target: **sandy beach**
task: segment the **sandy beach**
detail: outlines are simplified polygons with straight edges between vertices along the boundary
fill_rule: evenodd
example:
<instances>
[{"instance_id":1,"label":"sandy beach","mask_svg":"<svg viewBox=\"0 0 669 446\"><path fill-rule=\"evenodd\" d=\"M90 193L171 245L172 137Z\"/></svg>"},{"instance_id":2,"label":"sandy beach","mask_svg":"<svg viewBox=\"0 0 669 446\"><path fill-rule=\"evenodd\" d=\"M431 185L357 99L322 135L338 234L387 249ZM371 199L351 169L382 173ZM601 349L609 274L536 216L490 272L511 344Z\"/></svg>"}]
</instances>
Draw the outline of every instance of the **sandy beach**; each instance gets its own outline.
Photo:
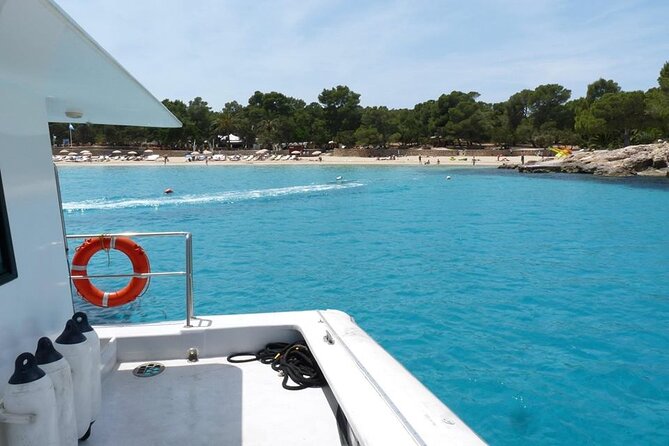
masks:
<instances>
[{"instance_id":1,"label":"sandy beach","mask_svg":"<svg viewBox=\"0 0 669 446\"><path fill-rule=\"evenodd\" d=\"M56 166L137 166L168 165L199 166L203 165L214 166L237 166L244 165L277 166L311 165L315 166L334 165L414 166L421 165L427 168L432 167L447 166L470 167L474 168L485 167L495 167L505 164L519 164L521 160L520 156L509 156L498 161L496 156L477 156L474 164L471 156L451 158L447 156L439 157L434 156L422 157L420 161L418 156L406 156L393 159L381 159L361 157L349 157L323 156L320 162L317 157L302 157L296 160L278 161L274 160L236 161L196 161L188 162L184 156L169 157L166 164L162 158L156 161L92 161L88 162L56 161ZM537 156L529 156L525 155L525 162L534 161L539 161L543 158Z\"/></svg>"}]
</instances>

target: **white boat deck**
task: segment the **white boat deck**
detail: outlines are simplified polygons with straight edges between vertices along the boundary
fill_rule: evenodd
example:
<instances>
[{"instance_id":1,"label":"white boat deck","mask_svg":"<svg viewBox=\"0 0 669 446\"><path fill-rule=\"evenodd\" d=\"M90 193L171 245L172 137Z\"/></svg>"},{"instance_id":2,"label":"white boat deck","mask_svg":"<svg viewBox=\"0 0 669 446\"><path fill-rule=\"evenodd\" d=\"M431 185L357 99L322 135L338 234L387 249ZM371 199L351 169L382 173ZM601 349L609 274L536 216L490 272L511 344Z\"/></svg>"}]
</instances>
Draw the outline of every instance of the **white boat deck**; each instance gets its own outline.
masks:
<instances>
[{"instance_id":1,"label":"white boat deck","mask_svg":"<svg viewBox=\"0 0 669 446\"><path fill-rule=\"evenodd\" d=\"M192 364L184 359L159 361L167 367L161 374L148 378L135 377L131 371L142 362L120 362L104 381L103 404L100 416L93 426L91 436L86 443L92 446L133 445L271 445L341 445L334 410L329 404L328 389L314 388L292 391L282 388L280 377L269 366L258 362L231 364L224 358L205 358Z\"/></svg>"},{"instance_id":2,"label":"white boat deck","mask_svg":"<svg viewBox=\"0 0 669 446\"><path fill-rule=\"evenodd\" d=\"M342 445L336 414L340 409L344 435L354 435L358 443L367 446L469 444L484 444L467 426L363 331L343 312L326 310L297 312L198 317L193 327L185 327L183 322L156 324L95 327L101 339L103 384L102 407L86 444L93 446L122 445L199 445L211 444L234 445ZM282 380L270 366L257 362L231 364L225 359L232 353L257 352L271 342L297 342L305 342L317 361L328 383L327 387L290 391L282 387ZM160 362L167 367L161 374L148 378L135 377L132 372L135 367L146 362ZM187 362L188 350L198 349L200 360L194 363Z\"/></svg>"}]
</instances>

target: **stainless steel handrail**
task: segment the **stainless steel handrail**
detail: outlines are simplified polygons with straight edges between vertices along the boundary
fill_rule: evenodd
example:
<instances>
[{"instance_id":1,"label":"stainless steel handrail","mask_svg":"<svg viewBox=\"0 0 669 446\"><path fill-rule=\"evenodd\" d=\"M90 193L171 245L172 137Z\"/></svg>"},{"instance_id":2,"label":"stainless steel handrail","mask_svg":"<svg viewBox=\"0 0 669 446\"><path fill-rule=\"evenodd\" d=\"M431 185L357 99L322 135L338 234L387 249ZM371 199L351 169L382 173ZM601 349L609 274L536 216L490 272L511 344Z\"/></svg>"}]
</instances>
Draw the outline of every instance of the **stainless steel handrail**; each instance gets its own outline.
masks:
<instances>
[{"instance_id":1,"label":"stainless steel handrail","mask_svg":"<svg viewBox=\"0 0 669 446\"><path fill-rule=\"evenodd\" d=\"M189 232L126 232L122 233L88 234L82 234L66 235L66 239L82 239L102 237L184 237L185 241L186 267L186 271L176 271L126 274L70 275L70 280L77 279L108 278L115 278L136 277L140 278L170 276L185 276L186 280L186 327L192 327L192 321L195 317L194 312L193 283L192 239L192 234Z\"/></svg>"}]
</instances>

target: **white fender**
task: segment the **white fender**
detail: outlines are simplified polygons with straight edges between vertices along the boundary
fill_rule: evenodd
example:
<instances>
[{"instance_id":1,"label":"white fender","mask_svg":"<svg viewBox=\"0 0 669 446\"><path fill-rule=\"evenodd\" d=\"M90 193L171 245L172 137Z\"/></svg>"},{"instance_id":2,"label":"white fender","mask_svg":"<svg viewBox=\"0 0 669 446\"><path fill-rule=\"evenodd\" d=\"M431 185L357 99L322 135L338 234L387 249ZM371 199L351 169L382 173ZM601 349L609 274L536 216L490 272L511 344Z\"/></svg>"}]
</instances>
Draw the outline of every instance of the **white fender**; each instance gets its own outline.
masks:
<instances>
[{"instance_id":1,"label":"white fender","mask_svg":"<svg viewBox=\"0 0 669 446\"><path fill-rule=\"evenodd\" d=\"M53 383L49 376L38 367L34 356L30 353L23 353L16 358L14 373L10 379L4 393L2 410L7 416L6 434L9 446L59 446L59 440L57 420L57 409ZM27 420L11 419L13 414L32 415Z\"/></svg>"},{"instance_id":2,"label":"white fender","mask_svg":"<svg viewBox=\"0 0 669 446\"><path fill-rule=\"evenodd\" d=\"M43 337L38 342L38 346L35 355L38 365L49 377L53 381L57 410L57 418L59 431L60 445L65 446L76 446L78 443L77 429L75 413L73 386L72 380L71 369L66 359L58 352L54 348L49 338Z\"/></svg>"},{"instance_id":3,"label":"white fender","mask_svg":"<svg viewBox=\"0 0 669 446\"><path fill-rule=\"evenodd\" d=\"M91 400L91 421L95 421L100 411L101 405L101 365L100 342L98 335L95 331L89 324L86 313L78 312L73 315L72 319L82 333L87 339L90 345L91 365L91 381L92 385Z\"/></svg>"},{"instance_id":4,"label":"white fender","mask_svg":"<svg viewBox=\"0 0 669 446\"><path fill-rule=\"evenodd\" d=\"M92 373L91 368L90 354L91 348L86 338L78 329L73 320L68 320L64 331L56 340L55 345L56 349L61 353L70 365L72 378L74 402L75 414L78 438L82 438L87 432L92 422L91 411L91 400L92 388L91 377Z\"/></svg>"}]
</instances>

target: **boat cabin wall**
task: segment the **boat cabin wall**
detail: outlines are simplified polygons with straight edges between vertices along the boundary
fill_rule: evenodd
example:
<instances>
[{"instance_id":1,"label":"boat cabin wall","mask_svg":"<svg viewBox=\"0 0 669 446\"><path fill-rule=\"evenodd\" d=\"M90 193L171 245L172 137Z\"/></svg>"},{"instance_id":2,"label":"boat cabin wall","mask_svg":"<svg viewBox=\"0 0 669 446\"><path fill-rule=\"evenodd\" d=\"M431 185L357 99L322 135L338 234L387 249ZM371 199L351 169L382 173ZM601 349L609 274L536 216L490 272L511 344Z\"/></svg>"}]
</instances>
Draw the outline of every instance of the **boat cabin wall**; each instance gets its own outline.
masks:
<instances>
[{"instance_id":1,"label":"boat cabin wall","mask_svg":"<svg viewBox=\"0 0 669 446\"><path fill-rule=\"evenodd\" d=\"M22 90L20 86L11 84L0 78L0 173L16 270L16 277L0 285L0 395L12 373L16 356L25 351L34 352L40 336L52 336L62 330L65 322L72 315L73 306L71 297L60 207L52 160L45 101L29 91ZM0 425L0 445L3 445L3 433Z\"/></svg>"}]
</instances>

